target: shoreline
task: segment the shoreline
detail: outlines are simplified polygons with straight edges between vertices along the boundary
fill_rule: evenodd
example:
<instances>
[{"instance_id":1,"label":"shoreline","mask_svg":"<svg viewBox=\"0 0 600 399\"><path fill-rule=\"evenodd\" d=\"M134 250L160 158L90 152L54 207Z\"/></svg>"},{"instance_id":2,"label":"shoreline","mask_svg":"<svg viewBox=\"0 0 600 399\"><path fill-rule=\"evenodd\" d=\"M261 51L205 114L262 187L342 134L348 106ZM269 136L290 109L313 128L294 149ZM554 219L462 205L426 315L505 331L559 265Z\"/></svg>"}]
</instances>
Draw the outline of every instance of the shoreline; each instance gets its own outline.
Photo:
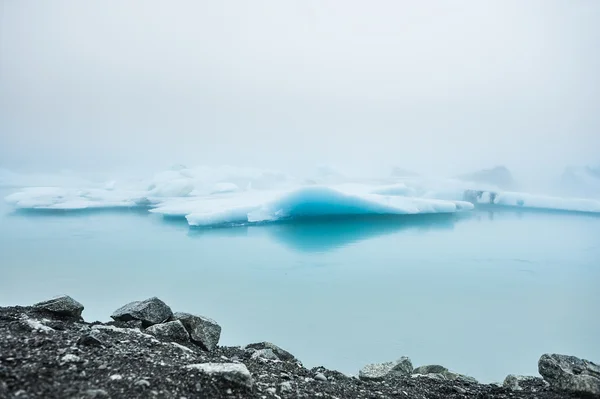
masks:
<instances>
[{"instance_id":1,"label":"shoreline","mask_svg":"<svg viewBox=\"0 0 600 399\"><path fill-rule=\"evenodd\" d=\"M0 397L89 398L151 397L178 398L280 398L315 397L338 398L463 398L474 397L497 398L567 398L600 397L600 366L588 361L564 355L542 355L538 364L541 376L507 376L503 384L481 384L471 377L452 372L440 365L422 365L414 368L409 358L403 357L386 363L367 365L355 377L321 367L305 368L295 356L274 344L266 342L251 343L243 347L218 346L221 329L217 322L207 317L175 312L157 297L127 304L115 311L112 323L86 322L80 317L84 306L67 295L29 306L0 307Z\"/></svg>"}]
</instances>

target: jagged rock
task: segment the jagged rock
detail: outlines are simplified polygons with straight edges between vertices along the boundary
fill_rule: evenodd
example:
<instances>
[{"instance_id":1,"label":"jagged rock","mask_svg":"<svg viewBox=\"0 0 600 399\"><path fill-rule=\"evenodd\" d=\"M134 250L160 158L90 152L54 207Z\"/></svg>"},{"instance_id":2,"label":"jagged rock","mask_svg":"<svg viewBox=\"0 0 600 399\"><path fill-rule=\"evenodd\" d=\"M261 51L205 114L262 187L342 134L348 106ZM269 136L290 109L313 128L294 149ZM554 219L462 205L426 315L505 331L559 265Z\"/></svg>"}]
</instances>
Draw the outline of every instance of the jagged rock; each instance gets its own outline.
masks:
<instances>
[{"instance_id":1,"label":"jagged rock","mask_svg":"<svg viewBox=\"0 0 600 399\"><path fill-rule=\"evenodd\" d=\"M251 349L252 352L251 357L252 359L256 359L260 358L270 360L280 360L279 358L272 349L262 349L258 350L254 349Z\"/></svg>"},{"instance_id":2,"label":"jagged rock","mask_svg":"<svg viewBox=\"0 0 600 399\"><path fill-rule=\"evenodd\" d=\"M365 380L381 380L389 376L396 375L408 375L412 373L413 369L412 363L408 357L402 357L394 362L389 362L365 365L359 372L359 378Z\"/></svg>"},{"instance_id":3,"label":"jagged rock","mask_svg":"<svg viewBox=\"0 0 600 399\"><path fill-rule=\"evenodd\" d=\"M520 391L525 388L529 388L534 387L540 389L548 386L549 384L541 378L532 376L513 375L509 374L505 379L502 385L504 387L516 391Z\"/></svg>"},{"instance_id":4,"label":"jagged rock","mask_svg":"<svg viewBox=\"0 0 600 399\"><path fill-rule=\"evenodd\" d=\"M173 314L169 306L156 297L152 297L143 301L137 301L129 303L116 310L111 316L114 320L122 321L141 320L144 326L150 326L164 322L170 318Z\"/></svg>"},{"instance_id":5,"label":"jagged rock","mask_svg":"<svg viewBox=\"0 0 600 399\"><path fill-rule=\"evenodd\" d=\"M478 382L475 378L450 371L447 368L440 365L426 365L415 368L412 373L426 376L431 374L435 374L443 377L444 379L454 381L461 381L466 383L477 384Z\"/></svg>"},{"instance_id":6,"label":"jagged rock","mask_svg":"<svg viewBox=\"0 0 600 399\"><path fill-rule=\"evenodd\" d=\"M143 329L143 325L144 323L140 320L130 320L126 321L114 320L106 324L111 325L120 328L129 328L142 330Z\"/></svg>"},{"instance_id":7,"label":"jagged rock","mask_svg":"<svg viewBox=\"0 0 600 399\"><path fill-rule=\"evenodd\" d=\"M188 342L190 338L188 333L184 326L180 320L176 320L174 321L168 322L161 324L156 324L148 327L145 331L159 338L180 342Z\"/></svg>"},{"instance_id":8,"label":"jagged rock","mask_svg":"<svg viewBox=\"0 0 600 399\"><path fill-rule=\"evenodd\" d=\"M180 312L176 312L173 316L174 320L179 320L183 325L189 334L191 339L196 343L198 343L207 350L211 351L216 348L220 338L221 328L214 320L206 317L193 315L188 313Z\"/></svg>"},{"instance_id":9,"label":"jagged rock","mask_svg":"<svg viewBox=\"0 0 600 399\"><path fill-rule=\"evenodd\" d=\"M554 388L579 394L600 395L600 366L590 361L571 356L556 354L543 354L538 363L538 368L539 372L548 383Z\"/></svg>"},{"instance_id":10,"label":"jagged rock","mask_svg":"<svg viewBox=\"0 0 600 399\"><path fill-rule=\"evenodd\" d=\"M275 355L282 361L293 361L297 360L292 354L281 348L276 345L269 342L261 342L257 343L253 343L246 346L246 349L255 349L257 350L268 349L272 350Z\"/></svg>"},{"instance_id":11,"label":"jagged rock","mask_svg":"<svg viewBox=\"0 0 600 399\"><path fill-rule=\"evenodd\" d=\"M77 342L78 345L89 346L103 346L106 344L105 343L100 332L92 330L92 331L81 336Z\"/></svg>"},{"instance_id":12,"label":"jagged rock","mask_svg":"<svg viewBox=\"0 0 600 399\"><path fill-rule=\"evenodd\" d=\"M65 295L48 300L37 303L33 305L34 308L44 310L55 314L61 316L76 318L80 318L83 310L84 310L84 306L80 303L69 296Z\"/></svg>"},{"instance_id":13,"label":"jagged rock","mask_svg":"<svg viewBox=\"0 0 600 399\"><path fill-rule=\"evenodd\" d=\"M414 374L420 374L424 375L431 374L443 374L449 371L448 370L448 369L440 365L427 365L425 366L421 366L416 368L411 372Z\"/></svg>"},{"instance_id":14,"label":"jagged rock","mask_svg":"<svg viewBox=\"0 0 600 399\"><path fill-rule=\"evenodd\" d=\"M402 375L400 376L410 375L413 371L413 366L411 360L407 357L404 356L399 359L396 362L390 373L394 375Z\"/></svg>"},{"instance_id":15,"label":"jagged rock","mask_svg":"<svg viewBox=\"0 0 600 399\"><path fill-rule=\"evenodd\" d=\"M185 367L189 369L197 370L212 377L222 379L237 385L248 388L252 388L253 382L252 377L249 371L245 365L240 363L201 363L199 364L192 364Z\"/></svg>"}]
</instances>

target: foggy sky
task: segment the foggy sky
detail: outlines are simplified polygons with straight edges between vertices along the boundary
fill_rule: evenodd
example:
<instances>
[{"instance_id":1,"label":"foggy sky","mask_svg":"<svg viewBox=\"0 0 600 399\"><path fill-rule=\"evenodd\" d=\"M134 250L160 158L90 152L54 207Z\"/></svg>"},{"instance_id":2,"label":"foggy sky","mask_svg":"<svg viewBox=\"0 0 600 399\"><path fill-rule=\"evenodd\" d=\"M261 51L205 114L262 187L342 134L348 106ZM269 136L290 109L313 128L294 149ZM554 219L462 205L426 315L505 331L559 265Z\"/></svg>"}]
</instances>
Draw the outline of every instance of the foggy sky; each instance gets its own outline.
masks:
<instances>
[{"instance_id":1,"label":"foggy sky","mask_svg":"<svg viewBox=\"0 0 600 399\"><path fill-rule=\"evenodd\" d=\"M532 174L559 173L566 164L600 163L600 2L594 0L468 1L161 1L48 1L0 0L0 167L35 170L163 167L173 164L227 164L277 168L287 170L326 164L362 169L395 165L422 172L452 174L499 164Z\"/></svg>"}]
</instances>

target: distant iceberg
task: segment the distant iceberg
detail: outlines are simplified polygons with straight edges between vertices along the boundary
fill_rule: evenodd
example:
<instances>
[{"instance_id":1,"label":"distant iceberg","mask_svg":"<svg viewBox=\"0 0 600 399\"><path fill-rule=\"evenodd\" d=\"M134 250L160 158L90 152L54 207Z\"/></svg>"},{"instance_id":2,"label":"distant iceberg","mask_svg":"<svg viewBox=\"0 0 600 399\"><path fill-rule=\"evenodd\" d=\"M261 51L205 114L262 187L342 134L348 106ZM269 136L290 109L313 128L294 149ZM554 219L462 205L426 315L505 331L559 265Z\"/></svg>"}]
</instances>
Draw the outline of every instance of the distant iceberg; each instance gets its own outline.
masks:
<instances>
[{"instance_id":1,"label":"distant iceberg","mask_svg":"<svg viewBox=\"0 0 600 399\"><path fill-rule=\"evenodd\" d=\"M57 210L85 210L139 208L167 217L185 218L190 226L233 225L319 217L369 215L398 215L452 213L471 210L477 207L515 207L520 209L551 210L600 214L600 201L593 199L556 197L502 190L494 185L469 181L415 177L399 179L354 179L350 181L324 184L316 181L306 182L279 172L229 167L212 168L203 167L189 168L178 166L147 179L82 183L76 179L68 179L63 186L22 188L5 198L16 209Z\"/></svg>"},{"instance_id":2,"label":"distant iceberg","mask_svg":"<svg viewBox=\"0 0 600 399\"><path fill-rule=\"evenodd\" d=\"M508 190L516 188L516 183L510 171L505 166L497 166L490 169L485 169L472 173L458 176L458 180L483 184L490 184L500 188Z\"/></svg>"}]
</instances>

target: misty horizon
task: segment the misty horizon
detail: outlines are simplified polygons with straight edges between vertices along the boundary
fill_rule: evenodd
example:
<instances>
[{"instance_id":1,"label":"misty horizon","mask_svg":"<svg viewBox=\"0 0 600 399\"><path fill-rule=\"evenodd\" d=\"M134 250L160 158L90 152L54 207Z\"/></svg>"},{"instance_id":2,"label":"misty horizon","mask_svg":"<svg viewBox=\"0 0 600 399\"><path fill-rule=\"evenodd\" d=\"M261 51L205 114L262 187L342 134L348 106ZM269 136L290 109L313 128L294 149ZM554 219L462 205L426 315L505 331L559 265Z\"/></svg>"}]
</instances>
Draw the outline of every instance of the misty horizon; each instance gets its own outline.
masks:
<instances>
[{"instance_id":1,"label":"misty horizon","mask_svg":"<svg viewBox=\"0 0 600 399\"><path fill-rule=\"evenodd\" d=\"M525 180L558 178L567 165L598 165L600 142L600 115L595 111L600 100L600 55L599 4L592 2L475 2L423 4L380 1L368 6L359 2L299 2L213 3L179 2L169 7L158 2L118 3L61 1L32 3L3 1L0 16L0 168L33 172L66 170L111 172L131 170L160 171L172 165L231 165L275 169L297 174L323 164L344 170L387 172L395 166L420 173L453 176L503 164Z\"/></svg>"}]
</instances>

